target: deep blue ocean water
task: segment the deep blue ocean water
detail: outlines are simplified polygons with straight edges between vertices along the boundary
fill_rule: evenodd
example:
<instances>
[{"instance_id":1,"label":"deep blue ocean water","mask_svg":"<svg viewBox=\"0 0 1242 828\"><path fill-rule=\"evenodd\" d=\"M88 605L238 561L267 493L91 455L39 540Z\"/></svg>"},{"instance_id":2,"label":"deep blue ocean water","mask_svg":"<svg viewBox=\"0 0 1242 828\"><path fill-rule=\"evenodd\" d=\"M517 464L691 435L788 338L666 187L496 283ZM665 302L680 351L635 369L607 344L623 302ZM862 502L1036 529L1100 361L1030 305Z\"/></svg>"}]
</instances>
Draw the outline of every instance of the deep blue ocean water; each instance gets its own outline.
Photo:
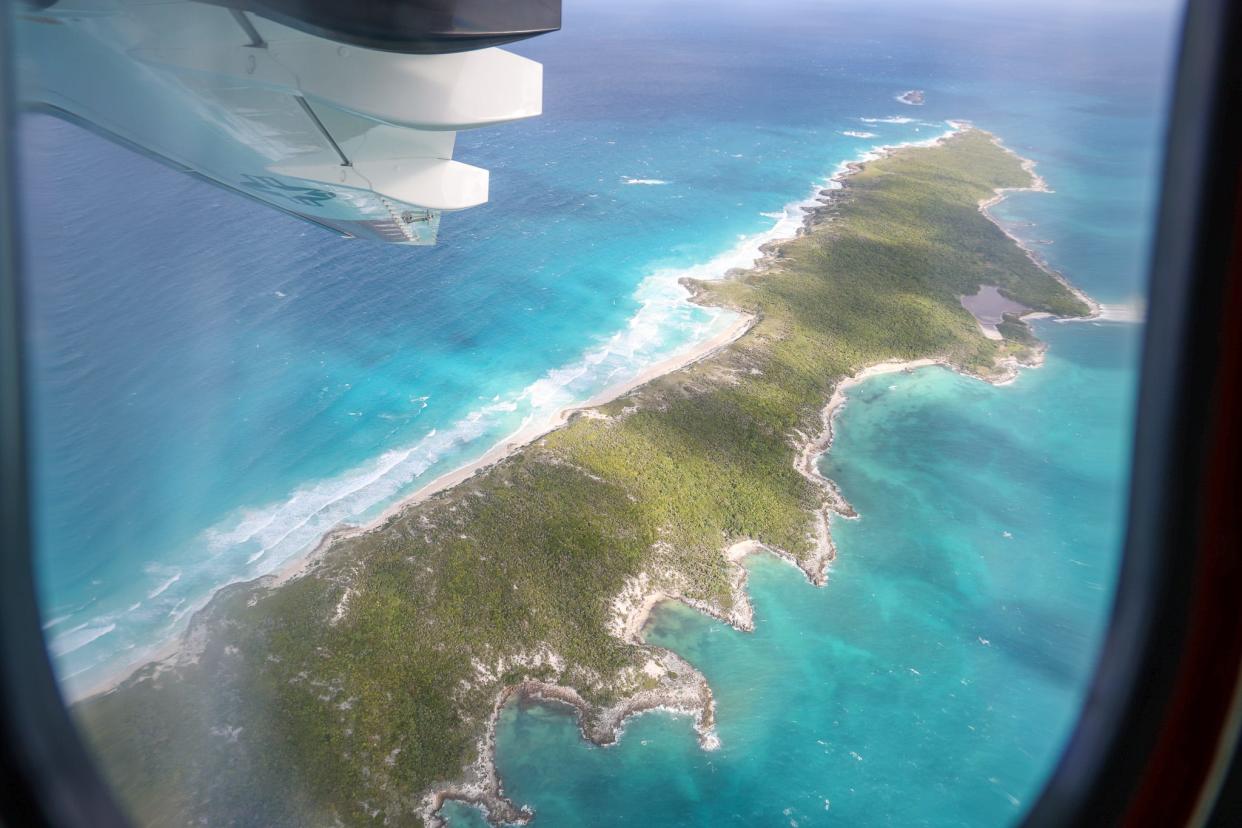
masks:
<instances>
[{"instance_id":1,"label":"deep blue ocean water","mask_svg":"<svg viewBox=\"0 0 1242 828\"><path fill-rule=\"evenodd\" d=\"M277 569L341 521L360 521L505 437L707 335L726 319L685 303L676 278L744 264L757 241L797 220L794 205L842 164L876 145L933 138L949 119L973 120L1037 163L1055 194L1017 193L993 213L1076 284L1107 305L1141 305L1174 7L1107 6L872 3L568 4L564 31L514 48L545 63L545 116L526 123L460 135L456 157L492 170L491 203L444 219L436 248L399 248L344 241L175 173L46 116L24 120L40 592L56 669L71 692L90 686L177 633L216 587ZM637 719L617 748L586 747L563 712L537 707L505 711L498 755L508 794L537 808L542 825L631 824L989 824L1014 818L1037 790L1071 723L1097 648L1116 576L1138 324L1043 322L1037 329L1052 345L1047 365L997 389L935 369L873 380L853 391L825 466L864 517L834 526L841 552L828 587L816 591L776 561L751 560L757 631L742 636L676 606L658 610L649 637L680 651L707 674L717 692L721 750L700 752L689 724L657 713ZM926 106L902 106L894 97L911 87L927 90ZM455 823L478 818L455 808Z\"/></svg>"}]
</instances>

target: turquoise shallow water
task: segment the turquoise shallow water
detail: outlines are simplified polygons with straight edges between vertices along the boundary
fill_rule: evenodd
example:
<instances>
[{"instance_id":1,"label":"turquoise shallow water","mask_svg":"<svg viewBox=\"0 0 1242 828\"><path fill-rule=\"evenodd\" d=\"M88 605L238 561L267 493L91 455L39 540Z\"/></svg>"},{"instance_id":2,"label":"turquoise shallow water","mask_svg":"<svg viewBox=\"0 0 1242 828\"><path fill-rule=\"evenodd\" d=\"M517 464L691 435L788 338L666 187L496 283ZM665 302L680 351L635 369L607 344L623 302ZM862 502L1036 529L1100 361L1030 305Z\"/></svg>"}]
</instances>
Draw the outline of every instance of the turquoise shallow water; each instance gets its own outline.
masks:
<instances>
[{"instance_id":1,"label":"turquoise shallow water","mask_svg":"<svg viewBox=\"0 0 1242 828\"><path fill-rule=\"evenodd\" d=\"M716 694L720 749L701 752L689 722L657 713L635 719L617 747L586 746L566 713L543 708L506 709L499 733L498 759L508 795L535 807L542 825L995 825L1013 821L1036 792L1073 719L1104 626L1116 566L1128 442L1115 423L1128 413L1137 326L1044 323L1039 331L1052 345L1047 365L1000 389L937 368L874 378L854 389L838 420L838 439L822 465L863 517L834 523L840 554L825 588L813 588L794 568L765 555L748 559L757 624L753 634L738 633L677 604L658 609L647 640L675 649L704 671Z\"/></svg>"},{"instance_id":2,"label":"turquoise shallow water","mask_svg":"<svg viewBox=\"0 0 1242 828\"><path fill-rule=\"evenodd\" d=\"M516 47L545 64L546 114L536 121L460 136L457 157L492 170L492 203L445 219L438 247L417 250L347 243L178 175L46 117L24 121L40 595L55 665L70 691L85 686L176 634L215 588L294 560L334 524L361 520L513 431L640 370L724 321L683 301L679 275L720 275L777 224L796 222L794 204L842 163L879 144L928 139L950 118L972 120L1038 163L1055 194L1017 193L995 210L997 218L1102 303L1133 305L1142 296L1173 5L835 3L572 3L563 32ZM1031 799L1073 719L1108 610L1116 567L1138 325L1040 323L1050 347L1048 365L998 389L935 370L875 379L854 390L826 467L864 517L835 525L841 555L826 589L811 589L794 570L762 557L750 561L758 629L743 636L676 606L657 611L649 635L699 665L716 689L722 748L702 753L687 722L656 713L637 719L614 749L586 747L563 711L536 707L504 711L498 757L508 793L538 810L539 824L988 825L1012 820ZM904 107L893 98L910 87L928 91L925 107ZM452 808L455 825L479 821L470 809Z\"/></svg>"},{"instance_id":3,"label":"turquoise shallow water","mask_svg":"<svg viewBox=\"0 0 1242 828\"><path fill-rule=\"evenodd\" d=\"M757 612L755 633L739 634L676 604L655 612L648 640L677 650L702 670L715 688L721 749L701 752L688 722L657 713L634 720L620 744L603 750L583 743L570 716L550 707L510 708L502 714L497 759L508 795L535 808L542 825L995 825L1015 822L1037 794L1074 722L1106 623L1119 562L1136 357L1142 328L1134 324L1041 322L1035 327L1051 348L1046 365L999 389L937 369L874 378L851 392L832 452L820 464L863 515L834 525L840 555L827 588L812 589L796 571L768 557L751 558L751 590ZM1044 94L1029 63L1016 84L952 73L941 88L963 116L995 130L1016 150L1037 160L1055 194L1018 193L995 209L995 216L1043 257L1116 313L1141 309L1159 130L1159 84L1139 92L1136 77L1094 66L1085 74L1105 84L1067 82L1082 66L1060 66L1057 96ZM453 824L476 825L479 815L454 807ZM1004 56L1011 69L1023 59L1021 48ZM1106 35L1096 28L1098 55L1107 54Z\"/></svg>"},{"instance_id":4,"label":"turquoise shallow water","mask_svg":"<svg viewBox=\"0 0 1242 828\"><path fill-rule=\"evenodd\" d=\"M336 524L366 520L437 475L477 456L524 424L541 421L709 333L724 319L685 302L680 275L720 276L778 224L791 233L800 215L788 205L805 198L842 163L877 143L923 139L944 131L943 112L870 124L898 109L891 77L831 82L818 37L804 35L774 61L771 45L787 33L780 20L755 33L756 11L743 6L723 20L707 7L690 6L661 29L636 12L599 7L570 12L565 32L520 47L545 63L547 112L539 120L461 135L456 157L492 170L491 203L447 218L437 247L419 249L348 243L183 176L48 117L30 116L23 124L27 219L40 589L50 644L62 680L74 692L143 659L151 647L176 635L216 588L271 571L307 551ZM878 60L860 45L850 61Z\"/></svg>"},{"instance_id":5,"label":"turquoise shallow water","mask_svg":"<svg viewBox=\"0 0 1242 828\"><path fill-rule=\"evenodd\" d=\"M985 10L971 5L831 5L785 0L778 15L760 5L687 3L672 13L657 4L570 6L564 31L518 47L545 64L546 113L534 121L461 135L457 157L493 170L491 203L446 219L441 244L428 250L348 243L177 174L51 118L31 116L23 124L30 304L40 589L56 669L71 690L92 686L178 633L195 610L222 584L264 574L301 555L334 525L367 520L429 479L480 454L523 424L541 421L713 331L723 318L685 303L680 275L715 276L747 261L763 235L797 226L796 204L842 163L879 144L927 139L950 118L973 119L1040 163L1057 196L1017 195L997 212L1020 232L1036 221L1040 252L1104 302L1126 302L1141 294L1142 230L1150 209L1168 13ZM925 107L902 106L895 94L916 86L928 91Z\"/></svg>"}]
</instances>

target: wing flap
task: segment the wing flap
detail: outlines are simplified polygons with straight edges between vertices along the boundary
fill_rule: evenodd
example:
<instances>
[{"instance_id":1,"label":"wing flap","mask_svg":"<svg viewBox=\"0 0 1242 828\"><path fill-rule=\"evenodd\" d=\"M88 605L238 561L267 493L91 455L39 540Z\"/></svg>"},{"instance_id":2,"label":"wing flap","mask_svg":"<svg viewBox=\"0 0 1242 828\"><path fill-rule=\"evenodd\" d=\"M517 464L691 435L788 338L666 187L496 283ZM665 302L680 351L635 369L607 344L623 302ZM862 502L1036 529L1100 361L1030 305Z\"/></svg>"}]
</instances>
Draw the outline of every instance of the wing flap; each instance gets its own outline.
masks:
<instances>
[{"instance_id":1,"label":"wing flap","mask_svg":"<svg viewBox=\"0 0 1242 828\"><path fill-rule=\"evenodd\" d=\"M432 210L462 210L487 202L489 177L488 170L450 160L429 158L375 159L357 158L348 166L330 163L306 164L293 163L273 165L270 170L277 175L312 183L366 190L389 200Z\"/></svg>"},{"instance_id":2,"label":"wing flap","mask_svg":"<svg viewBox=\"0 0 1242 828\"><path fill-rule=\"evenodd\" d=\"M344 234L407 244L433 243L441 210L460 210L486 202L488 195L488 171L453 160L456 130L530 117L542 111L540 64L494 48L442 54L409 54L378 51L329 41L237 10L182 0L62 0L35 19L19 19L24 102L51 110L187 172Z\"/></svg>"},{"instance_id":3,"label":"wing flap","mask_svg":"<svg viewBox=\"0 0 1242 828\"><path fill-rule=\"evenodd\" d=\"M129 51L136 60L174 72L210 75L252 86L264 86L317 101L384 123L428 130L455 130L495 125L536 116L542 113L542 65L498 48L444 54L410 55L340 45L262 18L251 20L263 43L257 47L224 9L188 3L172 3L143 14L147 27L142 41Z\"/></svg>"}]
</instances>

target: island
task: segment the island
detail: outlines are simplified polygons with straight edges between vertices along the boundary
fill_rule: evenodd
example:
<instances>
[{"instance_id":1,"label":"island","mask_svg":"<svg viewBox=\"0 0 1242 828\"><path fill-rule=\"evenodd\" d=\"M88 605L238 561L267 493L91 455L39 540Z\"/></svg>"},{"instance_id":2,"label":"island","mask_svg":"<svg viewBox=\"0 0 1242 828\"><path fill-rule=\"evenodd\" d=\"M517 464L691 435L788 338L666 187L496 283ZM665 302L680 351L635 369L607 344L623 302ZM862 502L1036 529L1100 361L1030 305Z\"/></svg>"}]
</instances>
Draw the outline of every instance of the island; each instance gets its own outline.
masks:
<instances>
[{"instance_id":1,"label":"island","mask_svg":"<svg viewBox=\"0 0 1242 828\"><path fill-rule=\"evenodd\" d=\"M583 737L604 745L619 738L626 718L657 707L689 715L705 750L717 745L712 691L702 674L677 654L643 641L643 622L660 601L680 601L743 631L754 627L742 557L754 553L776 555L822 585L835 553L831 525L854 511L815 463L831 442L833 417L851 383L876 372L938 363L989 381L1005 381L1043 352L1022 314L1089 315L1093 307L989 218L985 208L1008 191L1041 186L1029 165L980 129L960 124L952 134L927 145L889 150L841 175L838 186L823 190L796 238L770 244L758 265L718 281L686 281L694 302L736 311L738 330L698 358L603 403L577 411L560 427L402 505L376 526L329 535L300 573L225 587L193 620L178 652L72 708L114 786L138 822L283 825L442 824L439 808L449 798L475 803L496 823L526 821L532 812L506 798L493 764L494 732L500 708L520 698L560 705L577 717Z\"/></svg>"},{"instance_id":2,"label":"island","mask_svg":"<svg viewBox=\"0 0 1242 828\"><path fill-rule=\"evenodd\" d=\"M923 90L909 90L896 97L899 102L909 105L920 106L925 103L925 94Z\"/></svg>"}]
</instances>

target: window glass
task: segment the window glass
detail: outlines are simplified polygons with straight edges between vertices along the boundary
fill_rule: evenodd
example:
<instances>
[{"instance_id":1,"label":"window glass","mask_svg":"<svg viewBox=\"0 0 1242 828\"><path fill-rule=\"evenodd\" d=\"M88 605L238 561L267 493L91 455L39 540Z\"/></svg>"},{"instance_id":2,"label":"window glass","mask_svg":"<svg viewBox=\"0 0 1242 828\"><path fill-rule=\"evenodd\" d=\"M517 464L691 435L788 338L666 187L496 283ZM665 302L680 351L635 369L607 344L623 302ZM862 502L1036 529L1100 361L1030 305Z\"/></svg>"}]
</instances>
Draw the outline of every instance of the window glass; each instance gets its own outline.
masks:
<instances>
[{"instance_id":1,"label":"window glass","mask_svg":"<svg viewBox=\"0 0 1242 828\"><path fill-rule=\"evenodd\" d=\"M16 11L38 575L47 646L71 711L119 797L138 823L477 825L536 814L541 825L995 825L1016 823L1032 804L1074 725L1107 624L1120 563L1138 349L1179 2L816 2L567 3L561 30L507 44L407 55L267 7L242 12L202 2L68 1ZM548 4L530 3L526 29L553 28Z\"/></svg>"}]
</instances>

